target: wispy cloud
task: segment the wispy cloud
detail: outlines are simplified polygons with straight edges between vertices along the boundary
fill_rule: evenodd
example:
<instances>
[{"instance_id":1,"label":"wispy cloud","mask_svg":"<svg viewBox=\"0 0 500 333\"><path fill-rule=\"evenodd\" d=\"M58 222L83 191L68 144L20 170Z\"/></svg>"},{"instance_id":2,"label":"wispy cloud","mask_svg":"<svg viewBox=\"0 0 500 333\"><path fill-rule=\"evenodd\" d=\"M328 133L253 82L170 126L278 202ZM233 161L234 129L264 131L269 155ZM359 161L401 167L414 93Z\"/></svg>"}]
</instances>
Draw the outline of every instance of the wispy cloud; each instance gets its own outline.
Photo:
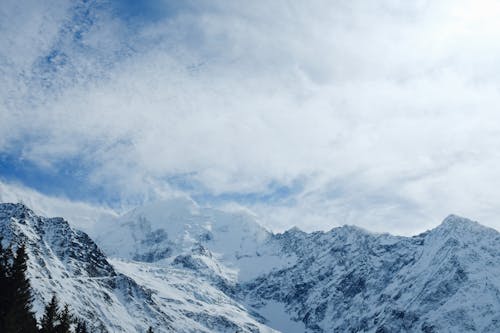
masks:
<instances>
[{"instance_id":1,"label":"wispy cloud","mask_svg":"<svg viewBox=\"0 0 500 333\"><path fill-rule=\"evenodd\" d=\"M182 191L210 202L236 201L263 214L271 227L284 228L294 223L308 229L327 228L340 223L356 223L377 231L392 229L402 233L414 232L454 211L493 224L500 210L495 207L500 195L493 180L498 177L500 129L499 115L500 47L492 43L500 37L496 16L500 11L495 2L485 0L472 3L465 1L367 2L359 1L267 2L237 3L230 1L191 2L149 1L139 4L135 2L7 2L1 13L0 71L5 79L1 85L0 148L3 154L60 173L72 160L78 162L85 185L81 189L101 192L103 201L137 202Z\"/></svg>"}]
</instances>

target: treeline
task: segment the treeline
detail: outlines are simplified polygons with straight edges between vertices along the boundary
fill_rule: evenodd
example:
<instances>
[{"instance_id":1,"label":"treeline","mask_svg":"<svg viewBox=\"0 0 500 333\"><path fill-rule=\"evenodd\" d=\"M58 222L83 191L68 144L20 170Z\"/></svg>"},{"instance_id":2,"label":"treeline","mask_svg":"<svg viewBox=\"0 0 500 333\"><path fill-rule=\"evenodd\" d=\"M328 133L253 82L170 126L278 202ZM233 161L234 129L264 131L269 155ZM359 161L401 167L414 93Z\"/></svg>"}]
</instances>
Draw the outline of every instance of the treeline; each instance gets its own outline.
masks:
<instances>
[{"instance_id":1,"label":"treeline","mask_svg":"<svg viewBox=\"0 0 500 333\"><path fill-rule=\"evenodd\" d=\"M67 305L60 308L57 299L54 295L51 301L46 305L43 317L38 324L32 309L32 296L29 281L26 275L27 265L27 254L24 246L18 247L14 254L10 246L4 250L0 239L0 332L6 333L89 333L86 323L73 317Z\"/></svg>"}]
</instances>

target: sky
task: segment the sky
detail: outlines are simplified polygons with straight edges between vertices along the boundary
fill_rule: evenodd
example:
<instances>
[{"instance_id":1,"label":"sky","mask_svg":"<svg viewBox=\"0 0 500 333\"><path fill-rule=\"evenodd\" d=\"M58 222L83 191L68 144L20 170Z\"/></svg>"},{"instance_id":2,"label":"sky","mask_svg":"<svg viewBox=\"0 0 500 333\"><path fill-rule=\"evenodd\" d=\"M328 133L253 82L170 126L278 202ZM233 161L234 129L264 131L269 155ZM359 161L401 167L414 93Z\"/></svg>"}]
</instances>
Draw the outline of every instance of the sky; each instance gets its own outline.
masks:
<instances>
[{"instance_id":1,"label":"sky","mask_svg":"<svg viewBox=\"0 0 500 333\"><path fill-rule=\"evenodd\" d=\"M44 197L57 213L64 204L120 212L133 206L174 196L189 196L203 206L243 206L255 212L269 229L280 231L295 226L305 230L328 230L338 225L353 224L378 232L412 235L436 225L449 214L460 214L500 230L500 149L500 22L500 3L492 0L460 1L339 1L179 1L157 0L135 1L4 0L0 9L0 186L4 199L15 193L27 202Z\"/></svg>"}]
</instances>

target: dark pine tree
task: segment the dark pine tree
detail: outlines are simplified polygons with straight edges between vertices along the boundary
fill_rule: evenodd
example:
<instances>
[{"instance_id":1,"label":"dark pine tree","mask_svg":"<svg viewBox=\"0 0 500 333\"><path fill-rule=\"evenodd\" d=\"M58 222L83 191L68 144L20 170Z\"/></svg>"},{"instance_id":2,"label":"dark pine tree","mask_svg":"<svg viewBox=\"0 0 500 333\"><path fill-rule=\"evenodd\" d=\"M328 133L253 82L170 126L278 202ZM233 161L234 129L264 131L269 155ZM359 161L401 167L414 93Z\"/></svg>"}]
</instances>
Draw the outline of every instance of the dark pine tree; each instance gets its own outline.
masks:
<instances>
[{"instance_id":1,"label":"dark pine tree","mask_svg":"<svg viewBox=\"0 0 500 333\"><path fill-rule=\"evenodd\" d=\"M58 302L56 296L54 295L51 300L46 306L43 316L41 320L41 326L40 333L54 333L58 324Z\"/></svg>"},{"instance_id":2,"label":"dark pine tree","mask_svg":"<svg viewBox=\"0 0 500 333\"><path fill-rule=\"evenodd\" d=\"M9 258L8 251L2 247L2 241L0 238L0 332L5 332L5 318L10 305L10 301L11 297L10 293L11 289L9 285L10 284L11 270L11 266Z\"/></svg>"},{"instance_id":3,"label":"dark pine tree","mask_svg":"<svg viewBox=\"0 0 500 333\"><path fill-rule=\"evenodd\" d=\"M5 315L4 330L7 333L37 333L36 320L32 311L32 299L29 281L25 274L27 269L27 255L24 245L20 245L17 250L11 266L10 278L8 280L8 308Z\"/></svg>"},{"instance_id":4,"label":"dark pine tree","mask_svg":"<svg viewBox=\"0 0 500 333\"><path fill-rule=\"evenodd\" d=\"M147 333L154 333L154 332L151 326L148 328L148 329Z\"/></svg>"},{"instance_id":5,"label":"dark pine tree","mask_svg":"<svg viewBox=\"0 0 500 333\"><path fill-rule=\"evenodd\" d=\"M88 331L86 323L82 320L77 320L76 324L75 333L88 333Z\"/></svg>"},{"instance_id":6,"label":"dark pine tree","mask_svg":"<svg viewBox=\"0 0 500 333\"><path fill-rule=\"evenodd\" d=\"M68 305L66 304L63 309L59 314L58 312L58 324L55 331L57 333L70 333L71 324L73 320L71 313L70 313Z\"/></svg>"}]
</instances>

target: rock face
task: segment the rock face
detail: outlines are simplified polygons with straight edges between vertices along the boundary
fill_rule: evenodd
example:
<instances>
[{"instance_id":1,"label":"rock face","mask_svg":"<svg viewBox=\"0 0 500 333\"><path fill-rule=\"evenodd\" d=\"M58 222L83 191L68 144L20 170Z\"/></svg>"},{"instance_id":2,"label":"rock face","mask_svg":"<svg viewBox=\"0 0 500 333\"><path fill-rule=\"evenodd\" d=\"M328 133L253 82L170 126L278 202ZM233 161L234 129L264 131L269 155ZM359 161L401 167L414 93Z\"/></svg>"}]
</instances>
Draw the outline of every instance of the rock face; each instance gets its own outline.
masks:
<instances>
[{"instance_id":1,"label":"rock face","mask_svg":"<svg viewBox=\"0 0 500 333\"><path fill-rule=\"evenodd\" d=\"M305 233L295 228L280 234L274 234L262 228L251 214L240 212L227 212L199 207L192 201L179 199L138 208L115 220L109 220L92 235L98 245L85 233L73 230L64 219L39 217L22 204L0 204L0 232L4 245L26 242L29 256L29 273L35 296L36 313L41 313L41 305L55 293L80 316L111 332L143 332L150 325L158 332L412 332L500 332L500 233L463 218L450 216L437 228L413 237L400 237L387 234L374 234L352 226L335 228L328 232Z\"/></svg>"},{"instance_id":2,"label":"rock face","mask_svg":"<svg viewBox=\"0 0 500 333\"><path fill-rule=\"evenodd\" d=\"M28 258L28 273L35 298L34 309L40 317L42 313L44 304L56 293L61 302L70 305L73 313L91 323L93 332L145 332L149 326L154 326L156 332L255 332L273 332L273 330L255 320L242 306L218 289L198 278L192 270L171 268L150 268L141 265L116 261L115 265L131 275L118 272L99 248L85 233L73 230L63 218L46 218L37 216L23 204L0 204L0 233L4 246L26 243ZM144 283L142 276L146 277L148 284Z\"/></svg>"},{"instance_id":3,"label":"rock face","mask_svg":"<svg viewBox=\"0 0 500 333\"><path fill-rule=\"evenodd\" d=\"M500 332L500 234L495 230L486 228L472 221L451 215L436 229L411 238L372 234L353 227L343 227L334 229L329 232L308 234L292 232L276 236L286 249L295 253L300 258L295 265L276 271L249 283L246 287L247 297L257 304L269 299L283 303L295 319L302 321L310 332Z\"/></svg>"}]
</instances>

